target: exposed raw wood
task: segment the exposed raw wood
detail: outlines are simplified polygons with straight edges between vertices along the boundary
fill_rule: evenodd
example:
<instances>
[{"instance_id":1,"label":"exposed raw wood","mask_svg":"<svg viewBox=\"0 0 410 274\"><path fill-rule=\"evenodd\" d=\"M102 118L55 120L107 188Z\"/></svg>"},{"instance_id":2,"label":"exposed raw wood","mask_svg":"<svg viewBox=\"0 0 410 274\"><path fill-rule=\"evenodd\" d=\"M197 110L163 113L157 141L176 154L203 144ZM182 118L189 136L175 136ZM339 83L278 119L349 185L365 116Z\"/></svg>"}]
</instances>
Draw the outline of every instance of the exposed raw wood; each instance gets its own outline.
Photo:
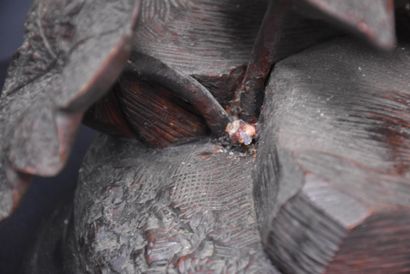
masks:
<instances>
[{"instance_id":1,"label":"exposed raw wood","mask_svg":"<svg viewBox=\"0 0 410 274\"><path fill-rule=\"evenodd\" d=\"M227 123L226 114L220 116L224 111L214 102L209 104L209 100L203 100L189 87L199 85L190 83L195 81L181 81L194 77L215 96L218 102L232 114L237 115L236 107L229 103L233 98L233 92L241 86L236 97L240 97L242 88L250 86L244 82L258 82L258 95L261 99L266 78L274 62L296 51L338 34L335 30L316 20L305 19L293 12L284 17L285 22L273 30L268 22L259 32L267 35L260 35L251 56L252 48L254 44L261 17L266 13L263 9L266 5L264 1L257 1L253 3L246 1L206 1L198 1L184 1L172 2L152 1L144 4L141 12L142 19L137 29L134 52L130 59L131 66L135 72L135 81L142 77L153 83L159 84L173 92L182 99L191 102L207 123L216 136L220 136ZM142 135L149 134L146 128L142 128L143 121L128 114L127 118L134 124L139 124L137 131L143 130ZM254 111L261 105L250 99L256 94L252 93L245 99L240 102L252 107ZM262 71L258 71L261 59L267 59ZM137 101L142 105L151 104L140 97ZM151 124L161 124L153 114ZM183 140L185 135L179 134L173 141ZM105 122L93 117L94 122L100 125ZM242 80L244 69L248 64L248 69L244 80ZM283 35L279 35L281 27L285 27ZM127 108L116 111L127 113ZM191 138L193 134L187 134L185 138ZM171 139L164 136L159 136L160 139ZM271 11L279 5L272 5ZM266 52L267 56L259 53ZM148 93L149 89L141 92ZM269 20L276 16L269 16ZM169 67L165 71L162 67ZM207 48L201 51L202 46ZM237 105L240 100L235 100Z\"/></svg>"},{"instance_id":2,"label":"exposed raw wood","mask_svg":"<svg viewBox=\"0 0 410 274\"><path fill-rule=\"evenodd\" d=\"M263 34L256 44L253 55L251 55L260 25L266 11L268 1L262 0L253 1L243 0L238 1L228 0L195 0L161 1L156 0L145 2L142 7L142 21L137 29L135 40L135 51L141 52L154 57L183 73L194 77L210 90L223 106L227 106L229 101L234 98L234 92L239 88L247 66L252 64L248 71L248 80L255 80L252 68L260 66L260 59L266 59L266 55L261 56L259 51L270 52L262 73L262 81L258 80L263 85L272 63L293 53L339 33L316 19L306 19L293 12L286 18L282 35L275 35L280 29L272 29L271 19L262 30ZM271 49L277 41L270 39L269 31L275 37L280 37L279 44L272 53ZM270 12L279 5L274 5ZM269 40L269 43L261 43ZM134 60L138 65L138 59Z\"/></svg>"},{"instance_id":3,"label":"exposed raw wood","mask_svg":"<svg viewBox=\"0 0 410 274\"><path fill-rule=\"evenodd\" d=\"M410 61L408 1L376 0L294 0L133 0L103 1L36 0L28 18L26 40L13 61L0 103L0 221L18 205L32 175L53 176L61 170L70 152L76 131L86 111L86 122L111 136L101 135L91 148L82 169L77 193L58 209L40 231L24 267L27 273L178 273L278 273L277 267L284 273L410 273ZM394 7L398 14L400 46L392 53L376 51L345 38L325 43L295 55L298 51L341 35L334 25L353 33L380 49L389 50L395 46ZM263 98L264 102L256 141L256 124ZM265 94L264 90L270 74L272 78ZM226 134L232 139L219 138Z\"/></svg>"},{"instance_id":4,"label":"exposed raw wood","mask_svg":"<svg viewBox=\"0 0 410 274\"><path fill-rule=\"evenodd\" d=\"M265 1L211 1L143 1L138 30L131 34L136 26L139 1L124 0L111 3L99 2L37 0L28 16L26 40L13 61L1 100L1 137L2 150L1 187L2 202L0 220L17 203L28 177L23 174L34 174L48 176L55 174L62 168L70 151L70 147L84 112L92 103L101 97L118 76L131 48L129 44L132 34L136 34L134 51L150 54L186 74L196 78L211 91L223 106L227 106L243 74L266 5ZM96 127L102 128L119 119L121 128L127 123L121 120L121 115L116 114L112 117L98 115L109 120L103 121L91 117ZM129 137L130 132L110 128L110 132L122 133ZM14 202L10 202L11 192L15 192ZM10 170L9 175L4 174L6 169ZM114 104L108 108L113 111Z\"/></svg>"},{"instance_id":5,"label":"exposed raw wood","mask_svg":"<svg viewBox=\"0 0 410 274\"><path fill-rule=\"evenodd\" d=\"M180 0L174 1L155 0L151 1L143 1L141 19L135 37L135 50L154 57L185 74L198 77L198 80L208 79L209 86L213 87L215 91L220 89L233 92L233 87L236 83L231 80L222 82L217 79L235 76L240 77L241 73L233 73L240 68L244 69L248 61L256 35L266 7L266 1L262 0L253 1L243 0ZM227 87L229 81L232 86ZM217 81L221 86L215 85Z\"/></svg>"}]
</instances>

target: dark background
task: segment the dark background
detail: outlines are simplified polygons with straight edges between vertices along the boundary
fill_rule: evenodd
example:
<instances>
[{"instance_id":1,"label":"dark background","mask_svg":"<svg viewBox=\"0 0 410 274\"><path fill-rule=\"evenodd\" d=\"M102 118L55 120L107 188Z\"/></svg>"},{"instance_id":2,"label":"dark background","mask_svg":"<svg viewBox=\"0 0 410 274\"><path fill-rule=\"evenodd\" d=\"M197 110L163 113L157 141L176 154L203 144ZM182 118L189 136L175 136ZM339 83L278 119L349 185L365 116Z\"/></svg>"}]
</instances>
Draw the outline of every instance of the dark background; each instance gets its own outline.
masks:
<instances>
[{"instance_id":1,"label":"dark background","mask_svg":"<svg viewBox=\"0 0 410 274\"><path fill-rule=\"evenodd\" d=\"M12 274L19 273L19 269L34 238L39 225L49 216L55 206L66 194L74 190L81 161L88 146L95 132L83 126L80 131L71 156L66 167L57 177L51 178L35 178L25 196L19 208L8 218L0 223L0 274ZM31 5L32 0L0 0L0 91L2 88L8 65L13 54L23 41L24 31L24 21Z\"/></svg>"}]
</instances>

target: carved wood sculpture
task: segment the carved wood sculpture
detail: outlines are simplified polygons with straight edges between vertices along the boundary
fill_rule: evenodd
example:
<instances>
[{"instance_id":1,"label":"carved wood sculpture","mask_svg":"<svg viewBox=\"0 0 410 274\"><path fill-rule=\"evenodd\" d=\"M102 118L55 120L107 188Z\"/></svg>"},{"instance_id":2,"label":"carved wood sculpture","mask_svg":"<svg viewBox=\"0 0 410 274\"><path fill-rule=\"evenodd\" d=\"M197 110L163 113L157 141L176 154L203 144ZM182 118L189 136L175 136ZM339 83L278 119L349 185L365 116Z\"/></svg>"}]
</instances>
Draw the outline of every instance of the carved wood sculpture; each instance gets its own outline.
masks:
<instances>
[{"instance_id":1,"label":"carved wood sculpture","mask_svg":"<svg viewBox=\"0 0 410 274\"><path fill-rule=\"evenodd\" d=\"M255 196L264 239L268 252L286 273L402 273L410 272L408 257L410 248L410 203L410 169L409 108L410 96L409 80L410 72L410 49L408 45L400 45L393 53L381 56L345 38L330 42L291 57L277 64L268 86L262 119L263 123L256 163L255 178Z\"/></svg>"},{"instance_id":2,"label":"carved wood sculpture","mask_svg":"<svg viewBox=\"0 0 410 274\"><path fill-rule=\"evenodd\" d=\"M26 40L11 64L1 99L0 143L2 147L0 176L1 200L0 215L3 219L17 204L26 187L30 175L52 176L61 170L69 153L71 144L84 111L97 99L102 96L105 91L117 78L127 60L133 31L139 11L139 2L129 1L106 2L99 4L99 1L51 1L36 1L28 18ZM112 20L99 21L104 17Z\"/></svg>"},{"instance_id":3,"label":"carved wood sculpture","mask_svg":"<svg viewBox=\"0 0 410 274\"><path fill-rule=\"evenodd\" d=\"M329 0L279 1L215 0L88 1L37 0L28 16L26 40L13 61L0 103L1 170L0 175L0 220L8 215L17 204L31 175L50 176L59 172L67 158L77 127L81 121L111 136L102 135L96 139L84 163L75 197L67 200L43 227L24 267L25 273L283 273L404 273L410 271L410 220L407 190L409 183L409 75L410 63L406 32L410 18L404 1L398 2L399 44L395 49L394 1L335 1ZM345 31L356 34L346 39Z\"/></svg>"}]
</instances>

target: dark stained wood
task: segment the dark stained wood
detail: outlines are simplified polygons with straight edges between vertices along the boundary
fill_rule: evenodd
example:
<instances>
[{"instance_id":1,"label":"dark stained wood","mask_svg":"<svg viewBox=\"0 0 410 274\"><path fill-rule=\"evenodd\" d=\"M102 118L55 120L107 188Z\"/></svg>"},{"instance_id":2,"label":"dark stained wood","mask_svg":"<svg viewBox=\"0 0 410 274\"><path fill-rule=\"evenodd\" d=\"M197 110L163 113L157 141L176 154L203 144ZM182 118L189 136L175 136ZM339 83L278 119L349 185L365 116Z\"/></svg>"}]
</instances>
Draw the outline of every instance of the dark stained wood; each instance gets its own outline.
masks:
<instances>
[{"instance_id":1,"label":"dark stained wood","mask_svg":"<svg viewBox=\"0 0 410 274\"><path fill-rule=\"evenodd\" d=\"M328 21L339 24L361 36L377 47L385 50L393 49L396 40L394 24L394 5L392 0L364 1L351 1L315 0L300 1L282 0L276 0L269 3L254 44L244 77L235 92L233 113L249 122L254 122L259 114L259 107L263 98L263 91L270 71L273 65L278 59L281 48L285 48L282 41L290 40L286 25L290 25L292 30L299 17L289 11L292 2L296 11L305 16L313 15ZM301 44L292 45L291 48L304 47L328 36L326 28L317 30L315 36L308 36L305 32L301 35L304 39Z\"/></svg>"},{"instance_id":2,"label":"dark stained wood","mask_svg":"<svg viewBox=\"0 0 410 274\"><path fill-rule=\"evenodd\" d=\"M92 106L86 113L84 117L84 123L100 131L117 137L136 138L136 133L132 129L121 109L120 103L116 93L120 89L117 84L111 91Z\"/></svg>"},{"instance_id":3,"label":"dark stained wood","mask_svg":"<svg viewBox=\"0 0 410 274\"><path fill-rule=\"evenodd\" d=\"M341 1L335 0L305 0L303 1L294 1L297 10L305 15L309 15L309 10L313 11L312 16L315 17L319 16L330 22L337 24L352 32L364 38L372 44L382 49L393 49L396 41L394 26L394 0L360 0L362 1L350 0Z\"/></svg>"},{"instance_id":4,"label":"dark stained wood","mask_svg":"<svg viewBox=\"0 0 410 274\"><path fill-rule=\"evenodd\" d=\"M2 155L1 166L2 193L25 188L17 185L17 181L6 183L6 166L16 170L8 172L24 178L29 178L19 173L47 176L54 175L62 168L69 153L71 144L84 112L93 102L102 97L118 76L131 48L129 43L134 33L135 37L133 50L151 55L184 74L195 78L210 90L223 106L227 106L244 72L266 5L265 1L250 2L245 0L207 1L144 1L137 30L132 33L136 26L139 1L98 2L41 0L36 2L28 17L26 40L13 61L1 100L0 127L0 138ZM100 128L112 122L90 119ZM4 198L1 209L12 208L9 198ZM304 43L296 43L298 49L303 48ZM130 136L129 131L125 129L124 136ZM120 121L120 127L124 127L124 121ZM116 112L115 119L122 117ZM112 104L108 109L113 111ZM293 29L295 34L299 29Z\"/></svg>"},{"instance_id":5,"label":"dark stained wood","mask_svg":"<svg viewBox=\"0 0 410 274\"><path fill-rule=\"evenodd\" d=\"M197 112L201 114L209 127L216 136L220 136L224 134L225 127L230 122L230 118L228 114L210 92L202 84L192 77L172 68L159 60L147 55L135 53L130 57L138 63L130 62L126 69L134 74L128 76L158 84L169 89L171 91L177 96L191 104L195 108Z\"/></svg>"},{"instance_id":6,"label":"dark stained wood","mask_svg":"<svg viewBox=\"0 0 410 274\"><path fill-rule=\"evenodd\" d=\"M250 122L256 122L257 113L262 101L262 92L265 87L266 78L271 70L275 58L280 45L280 37L284 29L285 19L288 15L290 3L290 0L279 0L277 1L269 1L269 3L256 38L245 73L240 85L235 93L233 112L239 117Z\"/></svg>"},{"instance_id":7,"label":"dark stained wood","mask_svg":"<svg viewBox=\"0 0 410 274\"><path fill-rule=\"evenodd\" d=\"M74 273L92 272L99 273L103 271L125 273L278 273L264 254L260 241L253 204L251 172L253 159L251 155L225 149L221 145L212 143L207 139L195 143L168 147L161 150L148 149L135 140L125 139L116 139L106 136L100 136L90 149L80 175L80 180L75 199L74 220L74 230L69 239L68 253L76 258L67 258L75 264Z\"/></svg>"},{"instance_id":8,"label":"dark stained wood","mask_svg":"<svg viewBox=\"0 0 410 274\"><path fill-rule=\"evenodd\" d=\"M119 93L121 109L132 127L142 138L146 142L155 147L164 147L170 144L197 137L209 135L209 130L203 118L201 118L200 114L196 113L194 107L181 99L175 96L172 91L156 84L150 84L140 80L136 80L134 74L127 74L121 77L118 93Z\"/></svg>"},{"instance_id":9,"label":"dark stained wood","mask_svg":"<svg viewBox=\"0 0 410 274\"><path fill-rule=\"evenodd\" d=\"M70 272L104 272L133 273L147 271L277 273L263 250L262 242L271 258L285 273L382 273L410 272L410 201L410 130L409 47L403 44L391 55L383 55L345 39L326 44L280 62L275 68L265 101L260 127L261 135L257 149L254 197L252 191L253 155L221 146L221 140L197 139L208 134L208 128L217 136L224 134L226 125L234 120L228 114L241 115L254 123L265 83L273 64L295 52L339 34L316 17L331 21L359 34L380 48L389 49L394 46L393 2L380 0L346 1L319 0L293 1L295 10L282 14L273 4L266 14L267 1L229 0L159 0L141 1L70 1L41 0L36 2L29 16L26 41L14 59L0 104L0 221L17 205L31 175L51 176L59 172L67 159L76 131L87 109L97 100L102 98L87 114L88 122L106 132L123 137L140 137L153 146L164 147L188 139L197 141L157 150L149 149L137 141L100 137L90 152L82 173L81 184L77 193L73 226L66 228L63 217L48 225L57 229L55 235L43 231L33 253L46 255L39 259L34 255L27 270L41 272L53 256L61 256ZM67 253L57 249L68 228ZM238 90L236 102L242 103L239 111L229 104ZM244 130L230 134L239 141ZM107 96L103 97L117 79L117 84ZM263 14L269 19L260 27ZM118 80L127 60L128 68ZM236 123L245 129L252 125ZM50 242L40 241L50 235ZM290 4L284 0L274 4ZM245 143L253 142L247 135Z\"/></svg>"},{"instance_id":10,"label":"dark stained wood","mask_svg":"<svg viewBox=\"0 0 410 274\"><path fill-rule=\"evenodd\" d=\"M347 39L338 39L293 56L277 64L268 87L261 117L261 134L258 147L255 176L255 199L264 245L275 265L286 273L406 273L410 271L410 201L410 46L401 44L392 54L380 54Z\"/></svg>"},{"instance_id":11,"label":"dark stained wood","mask_svg":"<svg viewBox=\"0 0 410 274\"><path fill-rule=\"evenodd\" d=\"M74 137L84 111L107 91L118 76L128 57L132 35L136 25L140 1L68 1L43 0L36 1L28 17L26 26L27 32L25 41L12 62L0 102L0 144L1 148L0 189L9 193L23 188L17 185L24 181L12 178L29 178L18 174L21 173L48 176L54 175L60 171L66 161ZM0 220L6 215L12 206L3 204L0 208ZM6 176L5 172L19 176ZM11 199L2 199L2 203Z\"/></svg>"},{"instance_id":12,"label":"dark stained wood","mask_svg":"<svg viewBox=\"0 0 410 274\"><path fill-rule=\"evenodd\" d=\"M236 71L245 69L256 35L266 7L266 1L230 0L171 0L156 0L152 1L144 1L142 7L141 20L136 32L134 47L135 51L152 56L184 74L193 76L205 85L212 87L210 91L218 94L221 90L232 94L235 82L239 80L242 73L235 73ZM235 76L235 81L216 81L221 78L225 78Z\"/></svg>"},{"instance_id":13,"label":"dark stained wood","mask_svg":"<svg viewBox=\"0 0 410 274\"><path fill-rule=\"evenodd\" d=\"M196 0L160 1L145 1L142 7L141 21L137 29L135 40L135 51L152 56L184 74L191 75L209 89L223 106L227 106L229 101L233 99L235 91L239 88L248 63L257 63L260 58L259 50L270 52L272 43L264 46L259 41L259 46L254 55L251 55L260 25L266 11L268 1L228 0ZM338 34L334 29L315 19L307 19L293 12L286 19L278 47L274 50L272 58L265 67L263 79L267 76L272 63L304 48ZM264 30L274 35L275 31L268 24ZM266 35L267 39L263 38L258 40L266 42L271 36Z\"/></svg>"}]
</instances>

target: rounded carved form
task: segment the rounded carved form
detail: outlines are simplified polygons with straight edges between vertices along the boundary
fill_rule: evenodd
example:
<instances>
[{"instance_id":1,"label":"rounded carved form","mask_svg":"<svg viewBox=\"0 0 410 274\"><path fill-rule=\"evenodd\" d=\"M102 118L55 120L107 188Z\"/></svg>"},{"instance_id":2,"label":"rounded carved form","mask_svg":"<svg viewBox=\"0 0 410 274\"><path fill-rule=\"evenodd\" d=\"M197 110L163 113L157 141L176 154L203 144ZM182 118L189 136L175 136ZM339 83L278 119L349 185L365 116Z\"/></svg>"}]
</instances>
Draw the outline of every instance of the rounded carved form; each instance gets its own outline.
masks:
<instances>
[{"instance_id":1,"label":"rounded carved form","mask_svg":"<svg viewBox=\"0 0 410 274\"><path fill-rule=\"evenodd\" d=\"M264 244L270 256L280 269L288 273L400 273L409 271L410 229L409 215L410 211L410 118L409 113L410 91L410 47L401 44L393 53L384 55L370 50L347 39L338 39L293 56L277 64L268 86L261 120L262 128L258 148L255 177L255 200Z\"/></svg>"},{"instance_id":2,"label":"rounded carved form","mask_svg":"<svg viewBox=\"0 0 410 274\"><path fill-rule=\"evenodd\" d=\"M145 148L135 141L129 140L117 140L107 137L100 137L96 141L87 156L82 170L75 200L74 219L74 232L71 237L72 249L68 254L75 254L76 273L92 272L133 273L159 272L164 273L191 273L196 272L219 273L277 273L265 255L261 245L253 204L251 170L253 162L252 157L233 151L227 151L221 146L204 141L195 143L169 147L160 151Z\"/></svg>"}]
</instances>

